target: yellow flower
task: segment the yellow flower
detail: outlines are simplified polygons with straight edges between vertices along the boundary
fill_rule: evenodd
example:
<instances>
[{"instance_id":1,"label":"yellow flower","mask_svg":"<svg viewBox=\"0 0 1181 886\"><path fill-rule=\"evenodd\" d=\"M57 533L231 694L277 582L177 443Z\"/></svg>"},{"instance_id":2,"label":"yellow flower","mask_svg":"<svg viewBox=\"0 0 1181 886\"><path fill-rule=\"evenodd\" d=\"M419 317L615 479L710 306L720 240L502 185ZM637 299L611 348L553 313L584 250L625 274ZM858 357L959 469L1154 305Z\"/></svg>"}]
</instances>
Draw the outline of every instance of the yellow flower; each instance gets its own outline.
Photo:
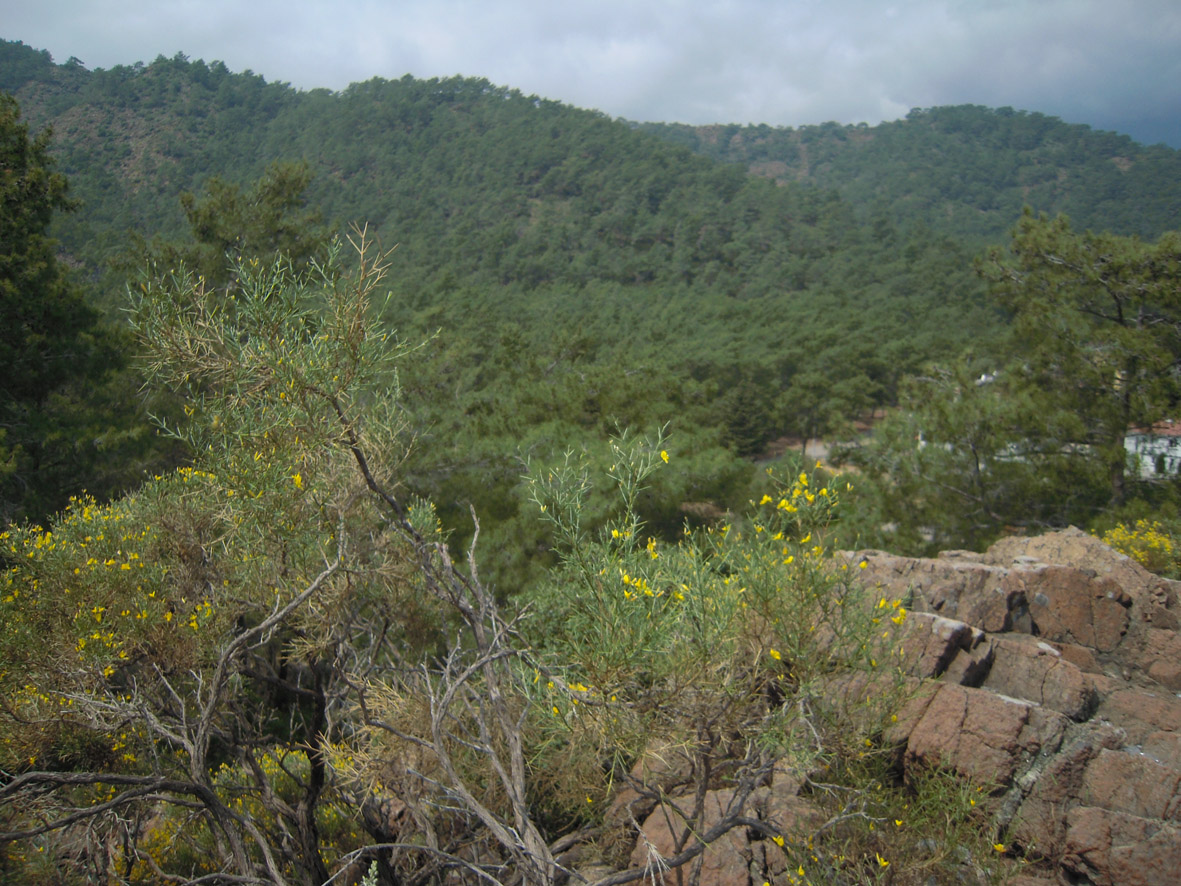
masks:
<instances>
[{"instance_id":1,"label":"yellow flower","mask_svg":"<svg viewBox=\"0 0 1181 886\"><path fill-rule=\"evenodd\" d=\"M296 472L296 473L292 475L292 479L293 483L297 489L303 489L303 480L300 472Z\"/></svg>"},{"instance_id":2,"label":"yellow flower","mask_svg":"<svg viewBox=\"0 0 1181 886\"><path fill-rule=\"evenodd\" d=\"M659 453L661 458L666 464L669 462L669 455L667 451L663 450Z\"/></svg>"},{"instance_id":3,"label":"yellow flower","mask_svg":"<svg viewBox=\"0 0 1181 886\"><path fill-rule=\"evenodd\" d=\"M881 868L885 868L889 866L889 862L880 855L880 853L875 853L876 859L878 863Z\"/></svg>"},{"instance_id":4,"label":"yellow flower","mask_svg":"<svg viewBox=\"0 0 1181 886\"><path fill-rule=\"evenodd\" d=\"M768 651L770 656L770 657L777 661L781 661L781 655L779 651L773 648Z\"/></svg>"},{"instance_id":5,"label":"yellow flower","mask_svg":"<svg viewBox=\"0 0 1181 886\"><path fill-rule=\"evenodd\" d=\"M1005 851L1005 847L1003 843L997 843L993 845L993 849L999 853L1003 853Z\"/></svg>"},{"instance_id":6,"label":"yellow flower","mask_svg":"<svg viewBox=\"0 0 1181 886\"><path fill-rule=\"evenodd\" d=\"M780 835L776 835L772 837L773 842L778 846L783 847L785 842L784 837Z\"/></svg>"}]
</instances>

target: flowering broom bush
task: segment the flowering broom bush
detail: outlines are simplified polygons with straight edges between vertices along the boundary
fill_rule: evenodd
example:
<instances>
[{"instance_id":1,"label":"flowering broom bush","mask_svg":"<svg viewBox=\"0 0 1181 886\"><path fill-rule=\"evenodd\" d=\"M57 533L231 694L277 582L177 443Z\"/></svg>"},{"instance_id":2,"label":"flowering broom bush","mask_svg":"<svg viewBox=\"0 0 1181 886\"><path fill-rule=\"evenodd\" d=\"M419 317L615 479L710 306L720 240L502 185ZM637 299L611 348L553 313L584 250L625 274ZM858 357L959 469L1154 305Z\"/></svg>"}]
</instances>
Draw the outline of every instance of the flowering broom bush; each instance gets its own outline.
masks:
<instances>
[{"instance_id":1,"label":"flowering broom bush","mask_svg":"<svg viewBox=\"0 0 1181 886\"><path fill-rule=\"evenodd\" d=\"M818 470L782 478L768 471L768 491L741 517L667 543L647 534L636 507L646 481L676 463L663 436L636 440L626 434L612 442L614 460L606 479L618 494L617 515L602 529L584 526L581 505L595 481L573 454L551 468L530 471L531 497L557 538L562 564L529 600L531 616L522 626L535 667L522 675L531 710L535 804L551 820L607 826L597 844L605 857L621 865L635 842L634 827L654 805L663 819L675 822L673 857L648 861L654 867L684 865L683 876L692 878L696 855L729 827L742 827L766 847L766 876L775 883L925 883L930 875L961 875L965 856L983 882L999 875L999 849L988 829L984 790L937 771L906 785L898 782L889 731L911 687L902 674L900 637L909 615L902 600L885 598L860 583L860 566L833 549L840 500L852 487ZM773 771L798 778L821 817L805 832L755 813L753 800ZM720 819L706 817L705 791L726 788L729 805Z\"/></svg>"},{"instance_id":2,"label":"flowering broom bush","mask_svg":"<svg viewBox=\"0 0 1181 886\"><path fill-rule=\"evenodd\" d=\"M1156 520L1138 519L1133 526L1122 522L1103 533L1102 540L1117 550L1131 557L1151 572L1174 579L1181 576L1181 556L1177 551L1174 533L1170 527Z\"/></svg>"},{"instance_id":3,"label":"flowering broom bush","mask_svg":"<svg viewBox=\"0 0 1181 886\"><path fill-rule=\"evenodd\" d=\"M395 364L407 349L377 325L371 301L385 268L360 238L358 270L346 275L335 261L296 275L284 264L242 263L231 290L215 292L182 270L148 279L136 293L135 318L154 382L185 396L187 424L163 429L186 441L194 465L148 481L138 492L105 506L80 498L50 527L13 527L3 537L5 566L0 637L1 827L10 860L54 857L52 881L106 882L114 876L151 883L166 877L244 877L253 882L325 882L330 860L348 848L325 839L325 811L335 803L328 759L332 738L349 728L337 720L350 675L365 671L388 646L410 653L433 641L438 609L414 594L412 543L392 526L372 488L386 481L400 451ZM398 528L413 530L420 510L394 499ZM277 774L266 760L301 761L298 769Z\"/></svg>"}]
</instances>

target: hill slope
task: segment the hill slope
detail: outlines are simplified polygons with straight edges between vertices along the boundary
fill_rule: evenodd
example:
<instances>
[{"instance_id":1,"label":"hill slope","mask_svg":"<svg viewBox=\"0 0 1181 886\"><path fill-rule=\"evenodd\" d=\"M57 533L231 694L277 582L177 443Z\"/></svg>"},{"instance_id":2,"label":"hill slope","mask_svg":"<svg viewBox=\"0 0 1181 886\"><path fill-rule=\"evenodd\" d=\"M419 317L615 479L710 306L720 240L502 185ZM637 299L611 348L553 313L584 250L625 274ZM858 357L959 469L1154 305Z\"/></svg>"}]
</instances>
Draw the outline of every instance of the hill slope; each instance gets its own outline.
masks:
<instances>
[{"instance_id":1,"label":"hill slope","mask_svg":"<svg viewBox=\"0 0 1181 886\"><path fill-rule=\"evenodd\" d=\"M1126 136L1094 130L1039 113L966 105L913 110L905 119L870 127L829 123L792 129L738 125L697 127L674 124L640 124L638 128L722 162L744 164L752 173L784 182L801 182L835 190L856 206L862 219L884 218L904 227L920 224L961 239L1001 241L1025 205L1052 215L1065 212L1077 227L1150 237L1181 227L1181 152L1163 145L1144 147Z\"/></svg>"}]
</instances>

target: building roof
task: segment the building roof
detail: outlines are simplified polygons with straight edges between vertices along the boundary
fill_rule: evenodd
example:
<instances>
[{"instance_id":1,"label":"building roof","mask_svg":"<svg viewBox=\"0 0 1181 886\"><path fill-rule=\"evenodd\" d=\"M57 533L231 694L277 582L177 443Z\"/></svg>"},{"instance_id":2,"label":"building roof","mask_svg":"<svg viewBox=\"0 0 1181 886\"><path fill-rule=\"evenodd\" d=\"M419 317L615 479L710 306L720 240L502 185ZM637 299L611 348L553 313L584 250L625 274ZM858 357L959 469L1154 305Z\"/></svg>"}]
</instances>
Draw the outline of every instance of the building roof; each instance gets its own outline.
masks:
<instances>
[{"instance_id":1,"label":"building roof","mask_svg":"<svg viewBox=\"0 0 1181 886\"><path fill-rule=\"evenodd\" d=\"M1158 422L1147 429L1138 427L1129 429L1129 436L1177 437L1181 438L1181 421L1177 421L1172 419L1166 419Z\"/></svg>"}]
</instances>

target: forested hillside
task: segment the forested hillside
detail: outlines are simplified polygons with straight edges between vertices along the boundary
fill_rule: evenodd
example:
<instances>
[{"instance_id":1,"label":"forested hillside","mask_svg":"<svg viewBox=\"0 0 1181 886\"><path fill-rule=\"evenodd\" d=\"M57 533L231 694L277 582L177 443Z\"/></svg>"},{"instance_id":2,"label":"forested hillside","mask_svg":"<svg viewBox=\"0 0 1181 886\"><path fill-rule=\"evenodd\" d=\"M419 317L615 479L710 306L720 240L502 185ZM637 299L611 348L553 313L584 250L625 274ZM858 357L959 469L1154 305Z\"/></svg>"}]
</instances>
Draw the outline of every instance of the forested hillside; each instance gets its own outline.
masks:
<instances>
[{"instance_id":1,"label":"forested hillside","mask_svg":"<svg viewBox=\"0 0 1181 886\"><path fill-rule=\"evenodd\" d=\"M935 235L907 241L888 226L871 230L857 221L852 206L829 191L771 183L666 144L617 121L473 80L371 80L338 93L298 91L201 62L160 59L150 65L91 72L76 64L54 65L46 54L7 42L0 70L0 85L15 92L33 129L54 126L53 149L82 209L59 220L55 231L104 304L121 304L125 275L111 273L106 263L128 250L129 236L177 238L185 231L180 192L201 190L213 175L230 182L251 182L274 161L305 162L313 175L305 196L338 230L351 221L365 222L388 247L397 244L389 318L408 337L443 331L403 383L421 393L418 422L430 463L420 465L427 486L451 501L450 482L467 463L515 482L520 467L508 454L562 449L586 434L598 439L617 424L674 422L674 432L704 461L685 497L722 500L744 470L732 457L755 454L778 433L814 437L847 418L893 401L901 375L996 330L997 319L970 267L970 253ZM488 488L464 474L462 489Z\"/></svg>"},{"instance_id":2,"label":"forested hillside","mask_svg":"<svg viewBox=\"0 0 1181 886\"><path fill-rule=\"evenodd\" d=\"M722 162L743 164L754 174L785 182L803 182L835 191L855 206L861 219L886 220L906 229L918 224L962 240L1001 242L1024 206L1053 215L1064 212L1078 228L1152 237L1181 225L1181 152L1163 145L1144 146L1123 135L1095 130L1040 113L966 105L913 110L905 119L873 126L830 123L794 128L734 125L693 127L679 124L645 123L637 128Z\"/></svg>"},{"instance_id":3,"label":"forested hillside","mask_svg":"<svg viewBox=\"0 0 1181 886\"><path fill-rule=\"evenodd\" d=\"M52 150L81 208L56 218L54 231L94 301L117 321L128 280L163 244L205 239L207 256L265 246L267 225L285 226L289 238L321 216L330 232L358 222L394 253L385 321L408 340L428 340L401 376L418 442L407 476L461 526L470 499L498 526L518 514L521 461L576 447L596 448L618 426L669 428L687 455L678 484L652 499L650 516L670 532L687 516L737 505L749 497L753 463L777 437L802 445L898 403L904 378L966 357L998 366L1007 316L972 265L983 244L1003 242L1026 202L1041 210L1070 212L1082 224L1153 236L1176 222L1179 153L1026 113L969 108L930 109L879 127L639 127L474 79L367 81L341 92L300 90L183 56L96 72L14 42L0 44L0 87L15 94L33 131L53 126ZM526 562L536 548L528 532L516 532L505 559ZM264 179L273 183L270 221L242 216L268 200Z\"/></svg>"},{"instance_id":4,"label":"forested hillside","mask_svg":"<svg viewBox=\"0 0 1181 886\"><path fill-rule=\"evenodd\" d=\"M439 304L438 294L460 285L511 290L658 287L660 292L755 301L815 314L832 307L872 309L900 294L920 300L920 313L947 302L947 293L901 281L928 244L915 242L904 256L890 230L867 231L854 221L850 205L817 189L778 188L634 133L623 123L477 81L368 81L335 96L324 91L306 93L199 62L158 59L153 65L92 72L71 65L57 66L27 48L8 44L5 51L25 62L4 70L0 85L14 91L34 129L53 124L55 150L84 208L58 229L66 249L98 271L101 260L126 247L126 231L174 236L184 229L177 197L183 189L198 190L211 175L239 183L257 178L273 160L307 161L316 175L305 196L336 224L369 222L388 243L398 243L401 288L422 303ZM868 321L894 325L876 336L880 342L901 334L889 311ZM874 290L886 279L896 292ZM706 335L707 351L723 343Z\"/></svg>"}]
</instances>

